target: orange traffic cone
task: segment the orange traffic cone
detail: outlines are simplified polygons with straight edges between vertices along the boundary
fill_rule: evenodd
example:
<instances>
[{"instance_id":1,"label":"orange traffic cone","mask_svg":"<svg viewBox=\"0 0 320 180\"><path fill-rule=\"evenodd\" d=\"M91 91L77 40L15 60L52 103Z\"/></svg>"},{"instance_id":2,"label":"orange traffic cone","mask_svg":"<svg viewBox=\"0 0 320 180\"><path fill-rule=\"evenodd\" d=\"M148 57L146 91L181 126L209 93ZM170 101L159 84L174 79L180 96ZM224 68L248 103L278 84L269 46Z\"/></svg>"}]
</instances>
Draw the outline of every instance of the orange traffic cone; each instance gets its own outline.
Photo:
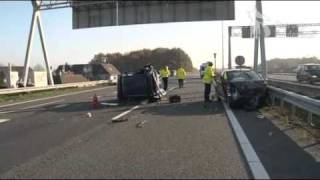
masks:
<instances>
[{"instance_id":1,"label":"orange traffic cone","mask_svg":"<svg viewBox=\"0 0 320 180\"><path fill-rule=\"evenodd\" d=\"M95 93L93 97L92 108L97 108L99 104L98 98L96 94Z\"/></svg>"}]
</instances>

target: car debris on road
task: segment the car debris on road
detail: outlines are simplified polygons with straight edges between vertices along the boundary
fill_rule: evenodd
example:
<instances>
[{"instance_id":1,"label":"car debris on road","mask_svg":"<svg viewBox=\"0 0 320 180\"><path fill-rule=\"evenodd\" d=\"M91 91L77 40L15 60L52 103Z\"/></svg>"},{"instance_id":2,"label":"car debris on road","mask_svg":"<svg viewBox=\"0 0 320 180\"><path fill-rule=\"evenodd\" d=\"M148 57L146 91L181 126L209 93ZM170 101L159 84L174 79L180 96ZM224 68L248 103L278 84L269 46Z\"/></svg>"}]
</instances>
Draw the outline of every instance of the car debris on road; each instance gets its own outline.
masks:
<instances>
[{"instance_id":1,"label":"car debris on road","mask_svg":"<svg viewBox=\"0 0 320 180\"><path fill-rule=\"evenodd\" d=\"M138 128L142 128L144 125L145 124L148 122L145 120L142 121L136 124L137 129Z\"/></svg>"},{"instance_id":2,"label":"car debris on road","mask_svg":"<svg viewBox=\"0 0 320 180\"><path fill-rule=\"evenodd\" d=\"M100 103L101 105L110 106L118 106L120 104L116 103Z\"/></svg>"},{"instance_id":3,"label":"car debris on road","mask_svg":"<svg viewBox=\"0 0 320 180\"><path fill-rule=\"evenodd\" d=\"M114 119L110 122L114 123L123 122L125 122L129 120L126 118L122 118L118 119Z\"/></svg>"},{"instance_id":4,"label":"car debris on road","mask_svg":"<svg viewBox=\"0 0 320 180\"><path fill-rule=\"evenodd\" d=\"M176 103L181 102L181 97L179 95L175 94L176 95L169 96L169 102L172 103Z\"/></svg>"}]
</instances>

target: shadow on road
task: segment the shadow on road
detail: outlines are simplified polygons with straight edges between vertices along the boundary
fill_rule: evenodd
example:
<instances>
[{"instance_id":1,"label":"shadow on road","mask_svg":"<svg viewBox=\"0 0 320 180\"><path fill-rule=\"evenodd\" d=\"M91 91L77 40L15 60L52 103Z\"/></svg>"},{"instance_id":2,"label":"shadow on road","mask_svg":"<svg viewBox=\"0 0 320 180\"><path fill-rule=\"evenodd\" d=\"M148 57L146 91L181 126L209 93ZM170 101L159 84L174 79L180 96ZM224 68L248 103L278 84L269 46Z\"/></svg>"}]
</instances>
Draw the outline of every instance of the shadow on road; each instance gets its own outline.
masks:
<instances>
[{"instance_id":1,"label":"shadow on road","mask_svg":"<svg viewBox=\"0 0 320 180\"><path fill-rule=\"evenodd\" d=\"M257 153L260 159L268 172L271 178L316 178L320 178L320 163L315 160L311 155L304 151L303 147L298 147L300 146L283 132L290 130L291 129L286 129L282 131L277 127L268 119L260 119L256 118L256 113L249 113L244 111L236 110L235 114L253 146Z\"/></svg>"},{"instance_id":2,"label":"shadow on road","mask_svg":"<svg viewBox=\"0 0 320 180\"><path fill-rule=\"evenodd\" d=\"M145 111L142 112L154 115L175 116L204 116L216 114L223 114L224 110L222 106L219 102L205 103L201 101L196 101L198 102L177 103L174 104L166 103L156 106L147 107L141 108Z\"/></svg>"}]
</instances>

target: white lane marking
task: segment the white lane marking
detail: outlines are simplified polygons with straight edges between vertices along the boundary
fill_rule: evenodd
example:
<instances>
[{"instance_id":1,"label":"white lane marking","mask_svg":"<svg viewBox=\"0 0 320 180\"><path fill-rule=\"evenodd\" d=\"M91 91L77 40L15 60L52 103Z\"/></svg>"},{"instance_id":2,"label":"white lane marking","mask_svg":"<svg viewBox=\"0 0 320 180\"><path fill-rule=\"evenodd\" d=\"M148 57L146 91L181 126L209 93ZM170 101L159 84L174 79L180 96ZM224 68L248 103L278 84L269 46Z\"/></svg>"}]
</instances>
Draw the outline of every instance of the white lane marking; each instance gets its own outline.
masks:
<instances>
[{"instance_id":1,"label":"white lane marking","mask_svg":"<svg viewBox=\"0 0 320 180\"><path fill-rule=\"evenodd\" d=\"M11 120L9 119L0 119L0 123L6 122Z\"/></svg>"},{"instance_id":2,"label":"white lane marking","mask_svg":"<svg viewBox=\"0 0 320 180\"><path fill-rule=\"evenodd\" d=\"M112 120L116 120L127 114L140 107L141 106L137 105L128 110L112 118Z\"/></svg>"},{"instance_id":3,"label":"white lane marking","mask_svg":"<svg viewBox=\"0 0 320 180\"><path fill-rule=\"evenodd\" d=\"M76 92L60 95L49 97L36 99L27 101L14 103L0 106L0 108L12 106L17 105L33 102L44 100L53 99L55 98L67 96L80 94L88 92L100 90L105 89L111 88L114 86L108 86L106 87L93 89L81 91L80 92Z\"/></svg>"},{"instance_id":4,"label":"white lane marking","mask_svg":"<svg viewBox=\"0 0 320 180\"><path fill-rule=\"evenodd\" d=\"M20 109L22 110L25 110L34 108L43 106L51 104L55 104L55 103L64 101L66 100L63 99L55 101L52 102L44 103L32 106L24 108Z\"/></svg>"},{"instance_id":5,"label":"white lane marking","mask_svg":"<svg viewBox=\"0 0 320 180\"><path fill-rule=\"evenodd\" d=\"M55 108L62 108L68 106L70 104L61 104L59 105L53 107Z\"/></svg>"},{"instance_id":6,"label":"white lane marking","mask_svg":"<svg viewBox=\"0 0 320 180\"><path fill-rule=\"evenodd\" d=\"M254 177L254 179L270 179L269 175L268 174L260 160L251 144L234 114L227 104L223 102L223 105L226 111L226 113L230 122L232 126L232 128L236 136L238 141L247 161L251 171Z\"/></svg>"},{"instance_id":7,"label":"white lane marking","mask_svg":"<svg viewBox=\"0 0 320 180\"><path fill-rule=\"evenodd\" d=\"M39 107L46 105L53 104L55 103L64 101L64 99L56 101L40 104L38 104L33 106L17 109L19 110L4 111L0 111L0 114L5 114L18 112L22 110L26 110L34 108Z\"/></svg>"},{"instance_id":8,"label":"white lane marking","mask_svg":"<svg viewBox=\"0 0 320 180\"><path fill-rule=\"evenodd\" d=\"M0 114L4 114L16 112L17 111L0 111Z\"/></svg>"}]
</instances>

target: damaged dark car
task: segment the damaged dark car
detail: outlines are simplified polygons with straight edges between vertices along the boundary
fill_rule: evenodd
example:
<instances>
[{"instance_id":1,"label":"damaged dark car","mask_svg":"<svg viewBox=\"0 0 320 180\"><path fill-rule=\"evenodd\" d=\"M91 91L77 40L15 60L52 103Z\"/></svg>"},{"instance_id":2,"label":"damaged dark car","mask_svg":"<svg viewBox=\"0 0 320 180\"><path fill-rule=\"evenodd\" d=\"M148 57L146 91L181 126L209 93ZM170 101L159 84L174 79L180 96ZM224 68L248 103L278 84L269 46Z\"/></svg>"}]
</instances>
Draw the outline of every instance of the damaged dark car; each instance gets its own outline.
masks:
<instances>
[{"instance_id":1,"label":"damaged dark car","mask_svg":"<svg viewBox=\"0 0 320 180\"><path fill-rule=\"evenodd\" d=\"M267 88L266 83L264 79L261 75L250 69L232 69L223 71L220 75L215 78L216 82L216 86L215 87L217 95L218 100L223 100L231 107L242 107L248 109L254 109L260 106L263 101L265 97Z\"/></svg>"}]
</instances>

